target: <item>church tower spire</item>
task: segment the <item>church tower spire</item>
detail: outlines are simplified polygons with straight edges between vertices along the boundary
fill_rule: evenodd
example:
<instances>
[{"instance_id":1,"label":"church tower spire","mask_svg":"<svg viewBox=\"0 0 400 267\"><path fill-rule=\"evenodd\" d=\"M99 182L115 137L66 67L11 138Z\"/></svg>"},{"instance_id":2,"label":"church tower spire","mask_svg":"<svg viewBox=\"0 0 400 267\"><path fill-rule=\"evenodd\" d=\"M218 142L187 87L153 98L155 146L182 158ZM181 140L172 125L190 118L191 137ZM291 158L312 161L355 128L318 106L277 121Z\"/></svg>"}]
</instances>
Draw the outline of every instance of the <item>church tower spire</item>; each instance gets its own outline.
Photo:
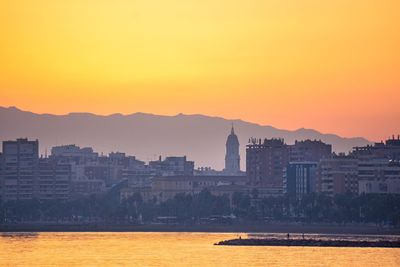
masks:
<instances>
[{"instance_id":1,"label":"church tower spire","mask_svg":"<svg viewBox=\"0 0 400 267\"><path fill-rule=\"evenodd\" d=\"M233 124L232 122L231 131L231 132L227 139L226 144L225 168L224 171L229 174L236 174L240 172L240 162L239 147L239 143L237 135L235 133Z\"/></svg>"}]
</instances>

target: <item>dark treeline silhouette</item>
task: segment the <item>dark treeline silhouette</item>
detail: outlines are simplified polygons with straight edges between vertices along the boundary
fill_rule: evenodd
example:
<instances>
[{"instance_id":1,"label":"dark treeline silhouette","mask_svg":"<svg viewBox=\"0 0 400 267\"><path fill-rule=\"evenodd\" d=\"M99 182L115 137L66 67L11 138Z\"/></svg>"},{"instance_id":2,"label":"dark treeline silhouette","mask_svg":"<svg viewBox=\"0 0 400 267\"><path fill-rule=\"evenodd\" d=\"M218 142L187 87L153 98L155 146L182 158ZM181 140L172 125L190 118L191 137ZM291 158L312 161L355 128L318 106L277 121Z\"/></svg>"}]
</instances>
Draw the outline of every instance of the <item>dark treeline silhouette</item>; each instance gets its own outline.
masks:
<instances>
[{"instance_id":1,"label":"dark treeline silhouette","mask_svg":"<svg viewBox=\"0 0 400 267\"><path fill-rule=\"evenodd\" d=\"M130 198L120 202L118 192L112 192L102 195L94 195L65 202L31 200L2 203L0 209L0 219L2 223L31 222L69 222L119 224L151 223L163 219L170 219L169 222L190 224L205 223L240 223L247 224L265 222L299 222L312 223L316 222L325 223L369 223L384 224L396 226L400 225L400 195L383 194L355 195L349 194L337 195L333 197L321 194L309 194L300 199L290 195L275 197L258 198L256 190L249 195L241 193L234 193L231 202L227 196L214 196L208 190L204 190L198 194L193 195L185 194L178 194L173 198L160 203L155 199L144 202L140 194L135 194Z\"/></svg>"}]
</instances>

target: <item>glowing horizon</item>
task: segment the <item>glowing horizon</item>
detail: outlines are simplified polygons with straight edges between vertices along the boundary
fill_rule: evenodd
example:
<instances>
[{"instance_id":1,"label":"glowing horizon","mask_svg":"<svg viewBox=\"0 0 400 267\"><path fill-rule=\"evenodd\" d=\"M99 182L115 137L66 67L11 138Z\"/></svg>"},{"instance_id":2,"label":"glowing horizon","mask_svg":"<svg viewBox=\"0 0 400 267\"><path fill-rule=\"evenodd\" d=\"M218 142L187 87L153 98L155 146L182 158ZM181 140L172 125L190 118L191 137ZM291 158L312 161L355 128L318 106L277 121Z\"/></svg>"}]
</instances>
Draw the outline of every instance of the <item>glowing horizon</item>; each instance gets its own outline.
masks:
<instances>
[{"instance_id":1,"label":"glowing horizon","mask_svg":"<svg viewBox=\"0 0 400 267\"><path fill-rule=\"evenodd\" d=\"M381 140L390 135L400 133L400 22L398 18L400 2L391 0L377 1L266 1L202 1L198 3L176 1L78 1L60 2L40 0L36 1L17 1L0 3L0 60L0 106L12 106L38 113L66 114L72 112L88 112L103 115L117 113L128 114L139 112L163 115L188 114L201 114L243 120L284 129L312 128L324 133L333 133L343 136L362 136L372 140Z\"/></svg>"}]
</instances>

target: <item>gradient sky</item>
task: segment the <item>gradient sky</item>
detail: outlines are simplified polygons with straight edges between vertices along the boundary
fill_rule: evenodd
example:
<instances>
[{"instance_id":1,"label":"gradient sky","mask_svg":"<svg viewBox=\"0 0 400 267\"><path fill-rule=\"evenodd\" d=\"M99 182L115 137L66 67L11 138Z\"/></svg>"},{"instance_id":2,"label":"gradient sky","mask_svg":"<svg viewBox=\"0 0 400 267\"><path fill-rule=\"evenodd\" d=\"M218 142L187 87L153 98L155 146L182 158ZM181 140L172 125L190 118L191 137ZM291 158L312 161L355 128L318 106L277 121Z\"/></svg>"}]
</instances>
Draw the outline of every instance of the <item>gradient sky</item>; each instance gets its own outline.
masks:
<instances>
[{"instance_id":1,"label":"gradient sky","mask_svg":"<svg viewBox=\"0 0 400 267\"><path fill-rule=\"evenodd\" d=\"M379 140L400 132L400 0L354 0L316 1L220 0L184 1L180 0L124 1L89 1L81 0L59 1L0 1L0 106L13 106L40 113L92 112L99 114L145 112L160 114L196 113L241 119L286 129L311 128L344 136L363 136L373 140Z\"/></svg>"}]
</instances>

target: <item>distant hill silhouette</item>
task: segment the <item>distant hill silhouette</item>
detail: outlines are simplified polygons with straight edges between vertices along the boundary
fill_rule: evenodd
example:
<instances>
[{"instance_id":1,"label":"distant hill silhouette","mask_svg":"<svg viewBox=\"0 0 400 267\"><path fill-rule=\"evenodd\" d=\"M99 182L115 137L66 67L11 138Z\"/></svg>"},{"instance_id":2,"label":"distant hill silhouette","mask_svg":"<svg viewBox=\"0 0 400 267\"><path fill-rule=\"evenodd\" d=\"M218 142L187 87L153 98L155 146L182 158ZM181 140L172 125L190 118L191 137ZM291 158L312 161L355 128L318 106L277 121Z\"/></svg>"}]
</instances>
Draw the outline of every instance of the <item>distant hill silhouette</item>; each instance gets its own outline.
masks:
<instances>
[{"instance_id":1,"label":"distant hill silhouette","mask_svg":"<svg viewBox=\"0 0 400 267\"><path fill-rule=\"evenodd\" d=\"M87 113L72 113L65 115L37 114L20 110L14 107L5 108L0 106L0 141L24 137L40 140L40 151L44 155L46 148L49 154L52 146L64 144L75 144L81 146L92 146L96 152L108 153L112 151L124 152L145 161L157 159L159 155L165 156L170 155L186 155L189 160L195 160L196 167L203 166L210 166L217 169L223 169L225 150L225 143L233 121L240 144L241 165L243 170L245 165L245 147L250 137L264 138L281 137L289 144L294 143L294 140L317 139L333 145L334 152L348 152L352 147L366 144L370 142L363 138L345 138L332 134L324 134L311 129L300 129L293 131L283 130L268 126L264 126L240 120L228 120L223 118L200 115L189 115L179 114L175 116L167 116L139 113L127 115L115 114L104 116Z\"/></svg>"}]
</instances>

